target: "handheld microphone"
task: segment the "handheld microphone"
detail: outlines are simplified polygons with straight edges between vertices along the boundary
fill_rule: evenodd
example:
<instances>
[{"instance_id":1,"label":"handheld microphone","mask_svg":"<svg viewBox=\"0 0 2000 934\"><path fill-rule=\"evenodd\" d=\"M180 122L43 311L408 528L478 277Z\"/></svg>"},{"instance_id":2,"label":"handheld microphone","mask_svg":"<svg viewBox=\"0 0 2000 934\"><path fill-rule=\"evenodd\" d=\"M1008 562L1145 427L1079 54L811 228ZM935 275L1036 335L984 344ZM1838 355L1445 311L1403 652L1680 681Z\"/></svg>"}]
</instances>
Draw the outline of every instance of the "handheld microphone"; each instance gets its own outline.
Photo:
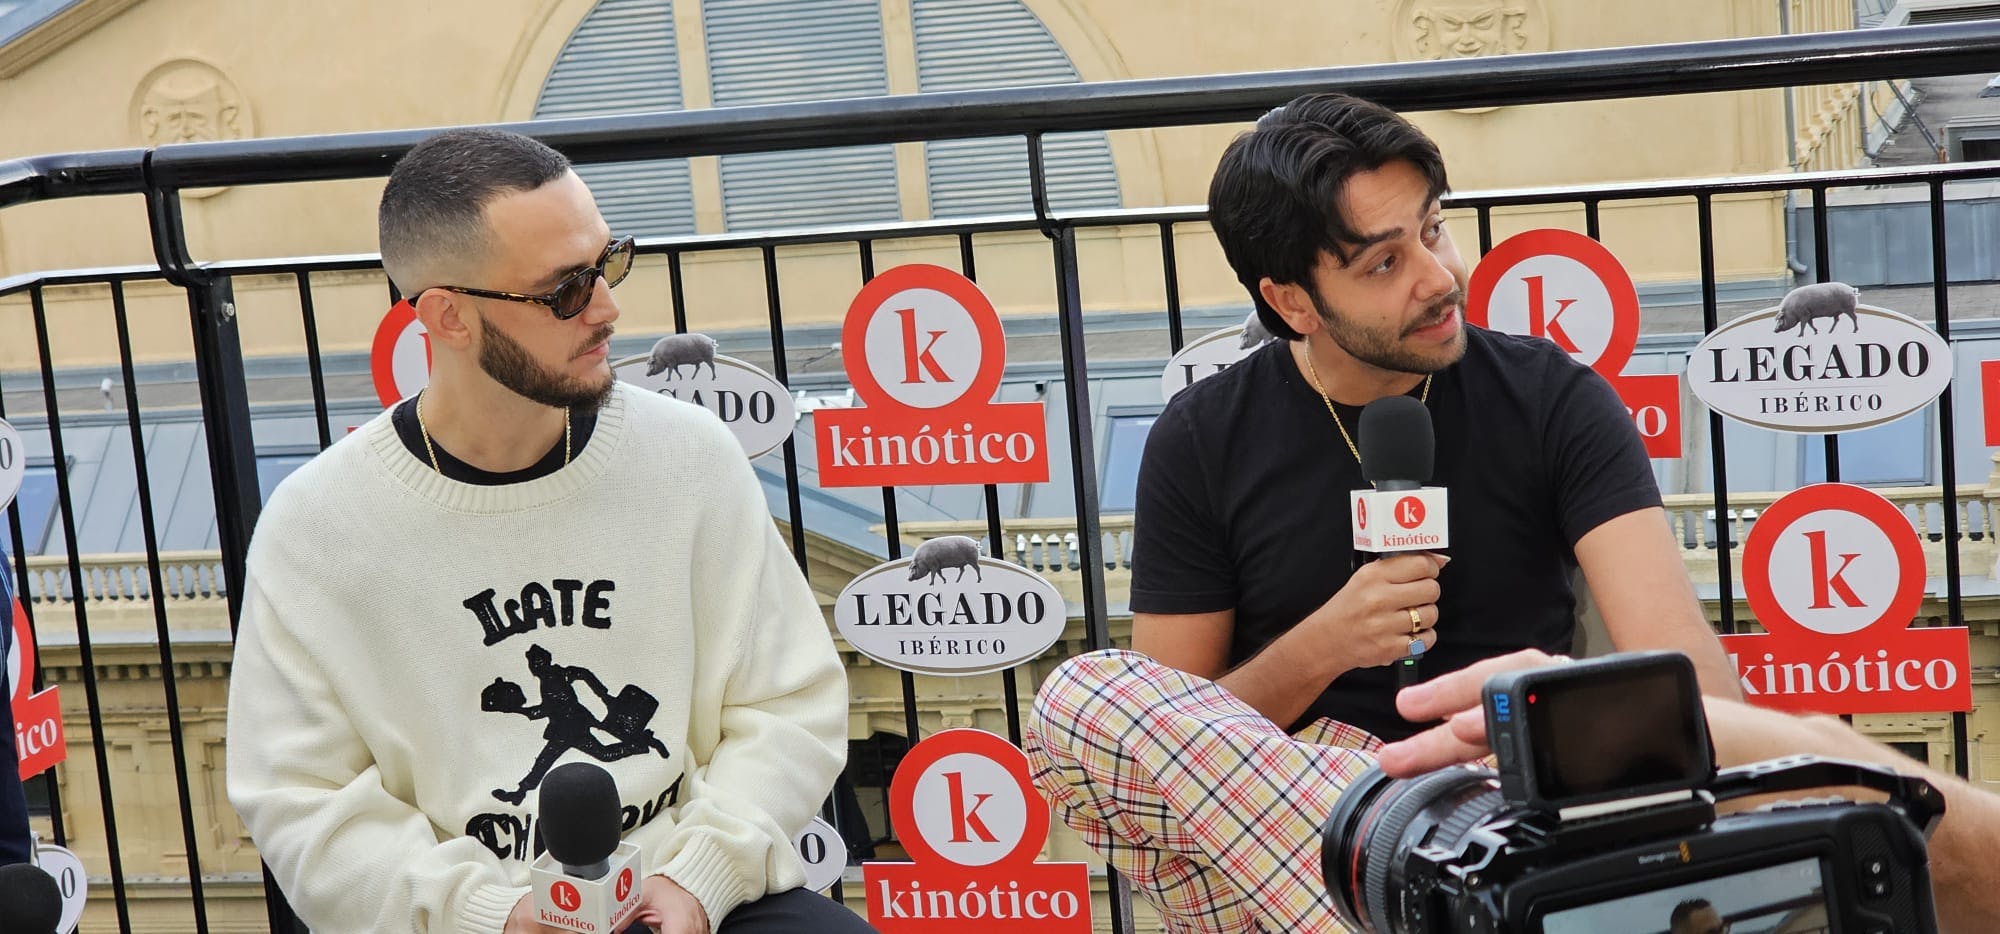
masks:
<instances>
[{"instance_id":1,"label":"handheld microphone","mask_svg":"<svg viewBox=\"0 0 2000 934\"><path fill-rule=\"evenodd\" d=\"M54 878L34 865L22 863L0 866L0 934L56 934L62 915L62 896Z\"/></svg>"},{"instance_id":2,"label":"handheld microphone","mask_svg":"<svg viewBox=\"0 0 2000 934\"><path fill-rule=\"evenodd\" d=\"M538 826L546 851L531 867L538 923L578 934L602 934L622 930L639 907L638 846L620 841L622 820L620 798L612 775L597 765L576 761L555 768L545 776L540 788Z\"/></svg>"},{"instance_id":3,"label":"handheld microphone","mask_svg":"<svg viewBox=\"0 0 2000 934\"><path fill-rule=\"evenodd\" d=\"M1448 520L1446 492L1443 488L1421 486L1434 471L1435 437L1429 410L1423 401L1401 394L1376 400L1363 407L1358 424L1358 449L1363 475L1374 489L1354 491L1352 517L1354 546L1364 562L1386 553L1439 550L1448 546ZM1409 655L1396 663L1399 689L1419 680L1419 659L1424 645L1413 633Z\"/></svg>"}]
</instances>

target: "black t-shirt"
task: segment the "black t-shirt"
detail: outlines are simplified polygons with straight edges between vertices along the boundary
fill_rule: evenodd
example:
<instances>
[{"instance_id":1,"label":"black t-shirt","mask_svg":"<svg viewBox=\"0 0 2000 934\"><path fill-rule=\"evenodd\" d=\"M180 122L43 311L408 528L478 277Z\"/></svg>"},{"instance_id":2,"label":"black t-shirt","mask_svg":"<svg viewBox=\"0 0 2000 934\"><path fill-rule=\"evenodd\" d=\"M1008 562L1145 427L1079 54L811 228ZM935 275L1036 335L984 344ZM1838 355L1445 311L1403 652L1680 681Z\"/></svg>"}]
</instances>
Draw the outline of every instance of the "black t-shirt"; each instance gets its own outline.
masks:
<instances>
[{"instance_id":1,"label":"black t-shirt","mask_svg":"<svg viewBox=\"0 0 2000 934\"><path fill-rule=\"evenodd\" d=\"M1608 519L1663 502L1635 427L1609 384L1550 342L1468 327L1465 358L1435 376L1428 401L1436 434L1436 472L1427 485L1449 488L1449 563L1442 571L1438 644L1422 660L1426 678L1528 646L1559 653L1570 649L1574 627L1574 599L1569 586L1576 540ZM1235 609L1230 665L1243 662L1318 608L1345 584L1353 568L1347 491L1364 488L1361 472L1319 396L1298 370L1285 341L1272 341L1229 369L1196 383L1173 398L1150 430L1137 484L1130 604L1134 612L1181 615ZM1395 740L1418 730L1394 712L1394 672L1387 666L1352 670L1336 679L1292 729L1323 715ZM1360 409L1336 405L1350 434L1356 430Z\"/></svg>"},{"instance_id":2,"label":"black t-shirt","mask_svg":"<svg viewBox=\"0 0 2000 934\"><path fill-rule=\"evenodd\" d=\"M480 469L453 456L441 446L431 445L436 450L437 470L450 479L474 485L503 485L526 482L551 474L565 466L565 443L559 437L549 451L535 463L517 471L493 472ZM418 460L428 465L431 461L416 412L416 396L399 404L392 414L392 422L402 443ZM569 459L579 456L594 430L596 415L595 407L579 406L570 409Z\"/></svg>"}]
</instances>

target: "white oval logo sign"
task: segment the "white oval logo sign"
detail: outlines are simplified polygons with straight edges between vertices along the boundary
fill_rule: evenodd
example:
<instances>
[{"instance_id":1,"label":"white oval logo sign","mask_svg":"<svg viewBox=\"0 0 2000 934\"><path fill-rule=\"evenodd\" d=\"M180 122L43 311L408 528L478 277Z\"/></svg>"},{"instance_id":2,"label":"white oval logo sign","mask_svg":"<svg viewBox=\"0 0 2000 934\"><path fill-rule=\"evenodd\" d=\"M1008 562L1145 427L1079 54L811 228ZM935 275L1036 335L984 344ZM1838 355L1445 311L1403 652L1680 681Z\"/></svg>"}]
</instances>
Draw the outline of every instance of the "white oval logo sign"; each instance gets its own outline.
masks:
<instances>
[{"instance_id":1,"label":"white oval logo sign","mask_svg":"<svg viewBox=\"0 0 2000 934\"><path fill-rule=\"evenodd\" d=\"M649 354L622 359L613 365L617 378L641 388L702 406L722 420L731 429L748 456L754 459L781 446L793 431L797 415L792 397L783 385L758 367L734 358L715 353L713 340L697 333L664 337Z\"/></svg>"},{"instance_id":2,"label":"white oval logo sign","mask_svg":"<svg viewBox=\"0 0 2000 934\"><path fill-rule=\"evenodd\" d=\"M816 817L794 838L795 848L802 860L806 877L804 888L810 891L821 892L840 882L847 860L847 849L837 830L824 819Z\"/></svg>"},{"instance_id":3,"label":"white oval logo sign","mask_svg":"<svg viewBox=\"0 0 2000 934\"><path fill-rule=\"evenodd\" d=\"M0 418L0 509L7 508L18 492L24 480L26 465L25 447L19 432L4 420Z\"/></svg>"},{"instance_id":4,"label":"white oval logo sign","mask_svg":"<svg viewBox=\"0 0 2000 934\"><path fill-rule=\"evenodd\" d=\"M1061 637L1068 613L1061 594L1049 581L1017 565L981 556L978 542L960 535L926 541L908 558L887 562L859 575L844 588L835 607L835 623L844 638L861 653L884 664L914 673L962 677L1002 670L1039 656Z\"/></svg>"},{"instance_id":5,"label":"white oval logo sign","mask_svg":"<svg viewBox=\"0 0 2000 934\"><path fill-rule=\"evenodd\" d=\"M80 922L88 897L87 873L82 863L74 853L63 847L52 843L40 843L36 850L36 865L56 880L61 899L62 909L56 932L72 932Z\"/></svg>"},{"instance_id":6,"label":"white oval logo sign","mask_svg":"<svg viewBox=\"0 0 2000 934\"><path fill-rule=\"evenodd\" d=\"M1735 319L1707 336L1690 355L1686 376L1690 389L1711 409L1756 427L1799 433L1829 433L1863 428L1892 421L1926 406L1950 384L1953 368L1950 346L1933 331L1907 315L1874 306L1856 304L1827 316L1771 308Z\"/></svg>"},{"instance_id":7,"label":"white oval logo sign","mask_svg":"<svg viewBox=\"0 0 2000 934\"><path fill-rule=\"evenodd\" d=\"M1168 401L1194 382L1223 370L1246 357L1262 343L1247 347L1240 346L1245 329L1243 325L1237 325L1210 333L1185 346L1170 359L1162 374L1162 389L1163 401Z\"/></svg>"}]
</instances>

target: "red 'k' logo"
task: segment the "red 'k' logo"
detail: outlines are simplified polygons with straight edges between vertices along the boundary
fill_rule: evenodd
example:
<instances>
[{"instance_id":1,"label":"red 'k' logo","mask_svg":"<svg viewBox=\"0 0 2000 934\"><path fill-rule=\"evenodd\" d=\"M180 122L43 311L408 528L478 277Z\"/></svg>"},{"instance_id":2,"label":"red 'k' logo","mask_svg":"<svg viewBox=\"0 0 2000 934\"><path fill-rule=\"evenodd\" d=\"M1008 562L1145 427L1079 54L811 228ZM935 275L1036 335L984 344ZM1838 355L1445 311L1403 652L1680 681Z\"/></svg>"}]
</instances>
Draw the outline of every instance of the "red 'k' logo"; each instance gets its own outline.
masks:
<instances>
[{"instance_id":1,"label":"red 'k' logo","mask_svg":"<svg viewBox=\"0 0 2000 934\"><path fill-rule=\"evenodd\" d=\"M1368 519L1365 498L1357 498L1355 502L1355 508L1358 524L1364 530L1368 528Z\"/></svg>"},{"instance_id":2,"label":"red 'k' logo","mask_svg":"<svg viewBox=\"0 0 2000 934\"><path fill-rule=\"evenodd\" d=\"M581 906L581 898L580 893L573 885L566 881L558 881L551 886L550 893L551 900L561 911L570 912L578 910Z\"/></svg>"},{"instance_id":3,"label":"red 'k' logo","mask_svg":"<svg viewBox=\"0 0 2000 934\"><path fill-rule=\"evenodd\" d=\"M1401 498L1395 506L1395 515L1397 521L1404 529L1415 529L1423 523L1425 516L1425 509L1421 500L1414 496Z\"/></svg>"},{"instance_id":4,"label":"red 'k' logo","mask_svg":"<svg viewBox=\"0 0 2000 934\"><path fill-rule=\"evenodd\" d=\"M629 867L622 871L614 886L614 893L616 900L622 903L632 892L633 874Z\"/></svg>"}]
</instances>

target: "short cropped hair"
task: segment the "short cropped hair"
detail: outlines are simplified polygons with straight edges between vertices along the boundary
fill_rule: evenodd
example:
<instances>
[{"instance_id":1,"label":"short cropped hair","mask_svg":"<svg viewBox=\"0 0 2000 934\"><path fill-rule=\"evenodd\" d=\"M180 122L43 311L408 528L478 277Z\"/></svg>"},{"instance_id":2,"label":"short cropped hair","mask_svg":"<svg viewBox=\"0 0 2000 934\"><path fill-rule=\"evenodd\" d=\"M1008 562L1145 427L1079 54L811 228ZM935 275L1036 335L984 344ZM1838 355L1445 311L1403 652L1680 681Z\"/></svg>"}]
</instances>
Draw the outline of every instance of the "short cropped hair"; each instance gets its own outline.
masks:
<instances>
[{"instance_id":1,"label":"short cropped hair","mask_svg":"<svg viewBox=\"0 0 2000 934\"><path fill-rule=\"evenodd\" d=\"M1257 285L1265 276L1280 284L1307 283L1322 249L1346 265L1363 238L1342 214L1341 193L1350 176L1399 160L1410 162L1428 181L1433 199L1450 190L1441 154L1435 143L1405 118L1381 106L1348 95L1328 93L1303 96L1261 117L1254 129L1236 138L1224 153L1209 189L1209 220L1229 263L1248 292L1263 324L1274 335L1289 340L1300 337L1262 298Z\"/></svg>"},{"instance_id":2,"label":"short cropped hair","mask_svg":"<svg viewBox=\"0 0 2000 934\"><path fill-rule=\"evenodd\" d=\"M378 230L384 267L391 281L407 295L414 290L455 283L431 281L425 278L485 253L489 234L483 212L489 203L503 194L536 189L570 172L570 161L549 146L518 133L486 128L465 128L446 130L417 144L397 162L385 186L378 213Z\"/></svg>"},{"instance_id":3,"label":"short cropped hair","mask_svg":"<svg viewBox=\"0 0 2000 934\"><path fill-rule=\"evenodd\" d=\"M1685 900L1677 904L1670 913L1670 927L1677 929L1691 918L1695 913L1704 909L1713 909L1712 903L1708 899L1696 897Z\"/></svg>"}]
</instances>

